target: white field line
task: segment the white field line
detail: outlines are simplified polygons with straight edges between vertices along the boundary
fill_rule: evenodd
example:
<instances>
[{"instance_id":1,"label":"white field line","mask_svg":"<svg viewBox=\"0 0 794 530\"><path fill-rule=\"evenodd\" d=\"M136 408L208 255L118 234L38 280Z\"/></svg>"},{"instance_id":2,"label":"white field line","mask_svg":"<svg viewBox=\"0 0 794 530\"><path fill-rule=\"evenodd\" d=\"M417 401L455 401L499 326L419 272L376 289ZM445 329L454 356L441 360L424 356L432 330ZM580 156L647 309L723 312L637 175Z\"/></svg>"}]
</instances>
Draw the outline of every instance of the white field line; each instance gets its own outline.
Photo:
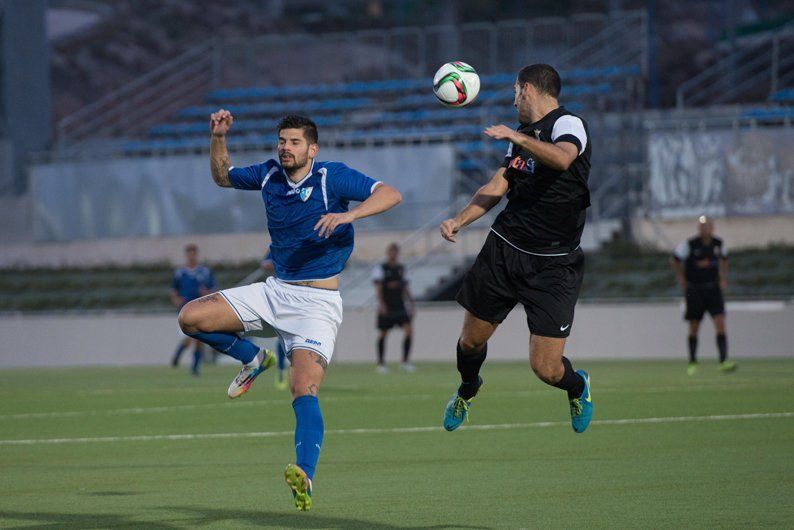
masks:
<instances>
[{"instance_id":1,"label":"white field line","mask_svg":"<svg viewBox=\"0 0 794 530\"><path fill-rule=\"evenodd\" d=\"M71 411L35 412L0 415L0 420L43 419L106 415L165 413L212 409L229 407L260 406L286 403L289 399L289 395L285 393L283 399L267 399L230 402L225 400L221 402L195 405L174 405L143 407L134 407L110 409L95 409ZM666 386L635 388L609 388L597 387L597 394L640 394L672 392L695 392L721 390L735 390L745 387L756 388L758 383L745 381L740 383L684 386ZM321 398L324 403L378 401L408 401L447 398L436 394L407 394L400 396L329 396ZM488 391L488 397L523 397L546 394L550 391L545 389L513 391ZM766 382L767 387L777 383L789 385L788 381Z\"/></svg>"},{"instance_id":2,"label":"white field line","mask_svg":"<svg viewBox=\"0 0 794 530\"><path fill-rule=\"evenodd\" d=\"M175 441L241 438L264 438L294 436L294 431L266 431L264 432L179 434L68 438L0 440L0 446L23 445L76 444L122 442ZM771 412L725 415L685 416L594 420L592 425L633 425L679 423L684 422L738 421L745 420L784 418L794 418L794 412ZM388 434L438 432L444 432L440 426L420 426L417 427L332 429L325 432L330 435L357 434ZM532 428L544 428L562 426L568 426L570 422L555 421L547 422L474 425L461 427L461 430L506 430Z\"/></svg>"}]
</instances>

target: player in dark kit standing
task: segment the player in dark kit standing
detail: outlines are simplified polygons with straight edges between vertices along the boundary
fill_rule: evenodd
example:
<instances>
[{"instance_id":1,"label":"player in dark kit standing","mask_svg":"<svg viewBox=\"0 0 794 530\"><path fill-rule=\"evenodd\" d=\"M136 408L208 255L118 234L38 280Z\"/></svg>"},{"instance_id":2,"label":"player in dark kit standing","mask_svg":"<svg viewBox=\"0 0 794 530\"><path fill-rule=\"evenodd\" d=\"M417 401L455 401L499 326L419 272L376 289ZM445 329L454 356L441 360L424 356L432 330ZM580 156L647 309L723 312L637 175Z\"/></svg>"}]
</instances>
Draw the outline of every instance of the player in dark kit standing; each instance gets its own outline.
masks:
<instances>
[{"instance_id":1,"label":"player in dark kit standing","mask_svg":"<svg viewBox=\"0 0 794 530\"><path fill-rule=\"evenodd\" d=\"M719 354L720 370L727 372L735 370L737 366L735 362L727 360L727 341L723 292L727 286L727 252L722 240L713 236L714 222L709 218L703 215L699 219L699 235L680 243L675 249L670 261L686 300L686 312L684 317L689 323L688 343L689 357L688 375L697 374L697 360L696 356L699 326L706 310L711 315L716 332L716 340Z\"/></svg>"},{"instance_id":2,"label":"player in dark kit standing","mask_svg":"<svg viewBox=\"0 0 794 530\"><path fill-rule=\"evenodd\" d=\"M385 341L389 330L393 327L398 326L402 328L404 334L403 347L402 368L408 372L414 372L415 368L410 362L410 358L412 335L412 320L414 312L414 303L405 274L404 266L397 261L399 254L399 247L395 242L387 247L387 261L374 267L372 277L378 304L378 315L377 319L378 339L377 345L378 353L378 373L387 373L388 369L385 363ZM405 307L407 299L409 306Z\"/></svg>"},{"instance_id":3,"label":"player in dark kit standing","mask_svg":"<svg viewBox=\"0 0 794 530\"><path fill-rule=\"evenodd\" d=\"M567 391L574 432L581 433L589 426L593 408L588 374L581 370L575 371L562 352L573 323L574 310L583 277L584 256L580 246L586 208L590 205L588 183L591 149L585 121L559 106L557 100L561 87L560 75L550 65L534 64L519 71L514 88L520 126L515 131L503 125L490 126L484 133L493 139L510 141L504 163L488 183L478 190L470 202L457 216L442 223L440 229L444 238L454 243L457 232L485 214L507 194L508 203L495 221L480 253L465 278L456 300L465 308L463 328L457 344L457 367L463 381L446 406L443 423L446 430L455 430L466 418L472 401L483 382L479 372L486 357L488 339L518 302L524 306L530 333L529 358L532 369L543 382Z\"/></svg>"}]
</instances>

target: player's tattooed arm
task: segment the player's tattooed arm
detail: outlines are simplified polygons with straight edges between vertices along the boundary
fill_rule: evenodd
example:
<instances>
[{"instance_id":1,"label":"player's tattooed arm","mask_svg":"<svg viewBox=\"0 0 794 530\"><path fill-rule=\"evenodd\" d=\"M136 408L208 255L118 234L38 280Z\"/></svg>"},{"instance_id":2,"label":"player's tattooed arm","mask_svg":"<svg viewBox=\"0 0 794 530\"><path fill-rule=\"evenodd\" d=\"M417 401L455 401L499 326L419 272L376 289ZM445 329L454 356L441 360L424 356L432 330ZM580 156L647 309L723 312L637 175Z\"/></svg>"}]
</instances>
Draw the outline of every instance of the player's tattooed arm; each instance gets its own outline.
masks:
<instances>
[{"instance_id":1,"label":"player's tattooed arm","mask_svg":"<svg viewBox=\"0 0 794 530\"><path fill-rule=\"evenodd\" d=\"M231 162L226 143L225 136L233 122L233 117L230 112L222 109L217 112L212 114L210 125L211 130L210 161L212 178L216 184L222 187L233 187L229 177L229 171L231 167Z\"/></svg>"}]
</instances>

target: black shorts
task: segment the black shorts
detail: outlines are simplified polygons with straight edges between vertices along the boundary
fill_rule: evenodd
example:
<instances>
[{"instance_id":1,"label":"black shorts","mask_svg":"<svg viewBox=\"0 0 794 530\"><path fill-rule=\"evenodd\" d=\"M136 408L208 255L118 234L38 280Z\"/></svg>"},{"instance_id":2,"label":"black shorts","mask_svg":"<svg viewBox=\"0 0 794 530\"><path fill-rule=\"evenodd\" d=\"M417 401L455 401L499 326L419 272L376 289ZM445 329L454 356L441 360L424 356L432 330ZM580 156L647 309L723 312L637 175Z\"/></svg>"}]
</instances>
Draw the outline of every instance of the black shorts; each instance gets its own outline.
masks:
<instances>
[{"instance_id":1,"label":"black shorts","mask_svg":"<svg viewBox=\"0 0 794 530\"><path fill-rule=\"evenodd\" d=\"M522 252L491 232L471 269L467 273L457 297L457 302L479 319L494 323L501 323L518 302L524 306L530 332L537 335L561 338L567 337L570 333L574 316L574 311L583 279L584 265L584 254L580 248L561 256L540 256Z\"/></svg>"},{"instance_id":2,"label":"black shorts","mask_svg":"<svg viewBox=\"0 0 794 530\"><path fill-rule=\"evenodd\" d=\"M378 314L377 321L377 329L384 331L388 330L396 326L402 326L410 322L411 318L405 310L401 310L399 311L389 312L384 315Z\"/></svg>"},{"instance_id":3,"label":"black shorts","mask_svg":"<svg viewBox=\"0 0 794 530\"><path fill-rule=\"evenodd\" d=\"M725 313L723 294L721 290L718 286L710 287L696 287L688 286L686 293L686 310L684 319L688 321L701 321L706 311L713 317Z\"/></svg>"}]
</instances>

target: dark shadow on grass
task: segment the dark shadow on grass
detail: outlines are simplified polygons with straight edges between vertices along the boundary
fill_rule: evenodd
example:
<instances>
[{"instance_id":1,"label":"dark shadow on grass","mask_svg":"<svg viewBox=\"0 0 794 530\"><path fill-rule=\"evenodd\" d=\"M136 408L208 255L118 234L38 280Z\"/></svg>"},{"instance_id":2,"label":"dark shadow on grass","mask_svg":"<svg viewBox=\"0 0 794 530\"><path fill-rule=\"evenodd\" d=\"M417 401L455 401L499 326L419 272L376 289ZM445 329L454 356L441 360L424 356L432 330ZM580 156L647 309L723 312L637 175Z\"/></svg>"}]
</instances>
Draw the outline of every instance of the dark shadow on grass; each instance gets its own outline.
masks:
<instances>
[{"instance_id":1,"label":"dark shadow on grass","mask_svg":"<svg viewBox=\"0 0 794 530\"><path fill-rule=\"evenodd\" d=\"M133 519L134 515L118 514L98 514L26 512L0 511L0 519L9 519L30 522L39 522L40 524L31 526L27 523L23 528L46 528L74 530L81 529L144 529L182 528L184 525L175 525L163 522L146 522Z\"/></svg>"},{"instance_id":2,"label":"dark shadow on grass","mask_svg":"<svg viewBox=\"0 0 794 530\"><path fill-rule=\"evenodd\" d=\"M121 496L125 496L140 495L140 492L126 491L97 491L95 492L88 492L82 493L82 495L89 496L110 497Z\"/></svg>"},{"instance_id":3,"label":"dark shadow on grass","mask_svg":"<svg viewBox=\"0 0 794 530\"><path fill-rule=\"evenodd\" d=\"M373 521L340 517L326 516L317 511L302 513L297 512L291 513L261 511L257 510L231 510L208 508L186 507L163 507L163 510L176 511L194 514L195 518L188 518L183 521L189 526L209 525L215 523L225 523L232 527L243 523L263 527L275 527L309 529L370 529L377 530L400 529L408 530L413 529L469 529L476 530L489 528L480 526L470 526L459 524L446 524L415 526L408 525L402 526L380 523ZM406 519L410 517L407 513Z\"/></svg>"},{"instance_id":4,"label":"dark shadow on grass","mask_svg":"<svg viewBox=\"0 0 794 530\"><path fill-rule=\"evenodd\" d=\"M139 515L123 514L102 514L0 511L0 519L23 521L24 528L77 530L78 529L159 529L190 528L203 525L218 524L231 527L247 524L265 528L274 527L308 529L363 529L384 530L457 529L486 530L490 527L472 526L457 524L444 524L417 526L411 525L400 526L352 518L325 516L318 512L300 513L289 513L252 510L247 511L189 507L163 507L170 512L181 512L188 515L181 517L170 516L171 522L165 521L147 522L134 519Z\"/></svg>"}]
</instances>

